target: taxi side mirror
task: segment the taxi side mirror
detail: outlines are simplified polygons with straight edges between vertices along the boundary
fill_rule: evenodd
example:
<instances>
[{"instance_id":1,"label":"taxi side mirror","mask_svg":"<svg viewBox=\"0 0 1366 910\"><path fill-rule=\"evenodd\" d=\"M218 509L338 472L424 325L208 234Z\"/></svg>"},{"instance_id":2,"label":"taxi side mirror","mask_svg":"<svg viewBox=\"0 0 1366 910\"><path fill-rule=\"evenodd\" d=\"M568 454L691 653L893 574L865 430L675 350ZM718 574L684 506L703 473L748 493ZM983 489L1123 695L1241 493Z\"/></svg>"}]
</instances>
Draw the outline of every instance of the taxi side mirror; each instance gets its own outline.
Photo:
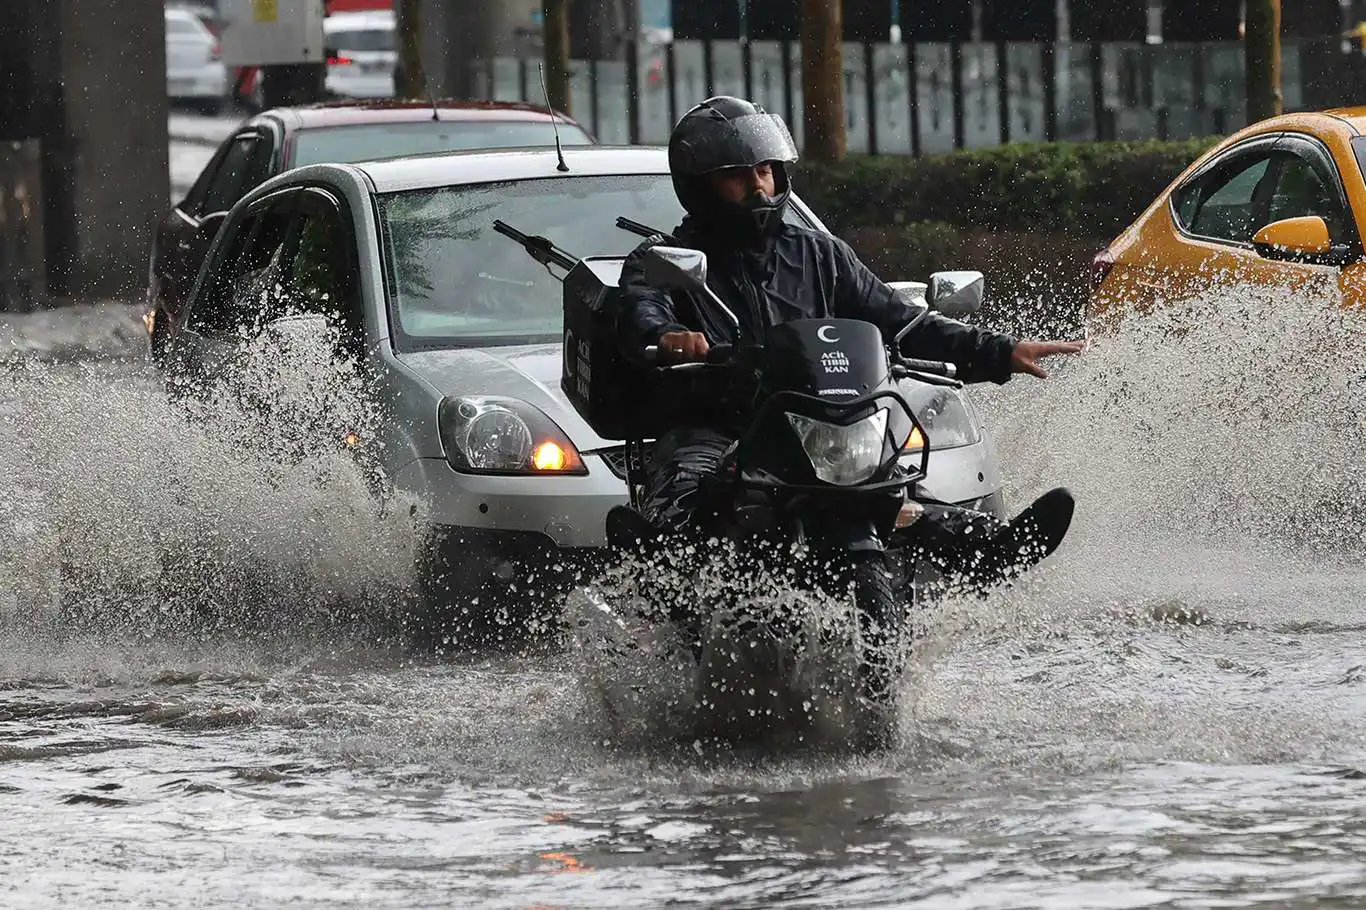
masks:
<instances>
[{"instance_id":1,"label":"taxi side mirror","mask_svg":"<svg viewBox=\"0 0 1366 910\"><path fill-rule=\"evenodd\" d=\"M1253 239L1253 247L1261 257L1272 260L1325 265L1344 265L1351 259L1350 248L1343 244L1334 244L1325 220L1317 214L1284 219L1267 224L1257 231Z\"/></svg>"}]
</instances>

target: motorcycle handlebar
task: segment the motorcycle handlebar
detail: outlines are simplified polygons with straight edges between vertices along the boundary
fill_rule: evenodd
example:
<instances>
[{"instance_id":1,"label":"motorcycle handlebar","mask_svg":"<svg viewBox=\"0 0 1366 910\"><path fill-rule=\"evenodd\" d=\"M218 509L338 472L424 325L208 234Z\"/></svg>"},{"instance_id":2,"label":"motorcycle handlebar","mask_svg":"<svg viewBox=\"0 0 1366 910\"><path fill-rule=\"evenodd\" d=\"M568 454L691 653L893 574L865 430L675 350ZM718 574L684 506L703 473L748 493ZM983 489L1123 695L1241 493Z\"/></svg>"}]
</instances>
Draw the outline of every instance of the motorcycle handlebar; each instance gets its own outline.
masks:
<instances>
[{"instance_id":1,"label":"motorcycle handlebar","mask_svg":"<svg viewBox=\"0 0 1366 910\"><path fill-rule=\"evenodd\" d=\"M645 363L662 370L677 371L691 371L730 364L734 358L736 348L729 344L718 344L710 348L705 361L693 361L678 363L661 362L659 347L655 345L647 346L643 351ZM899 359L894 366L894 371L919 374L924 381L933 381L936 377L956 385L957 366L949 362L914 359Z\"/></svg>"},{"instance_id":2,"label":"motorcycle handlebar","mask_svg":"<svg viewBox=\"0 0 1366 910\"><path fill-rule=\"evenodd\" d=\"M955 364L946 362L911 359L905 359L899 362L908 369L913 371L940 376L951 379L956 378L957 368Z\"/></svg>"},{"instance_id":3,"label":"motorcycle handlebar","mask_svg":"<svg viewBox=\"0 0 1366 910\"><path fill-rule=\"evenodd\" d=\"M670 364L661 362L659 356L659 348L655 345L647 346L644 350L644 358L647 364L662 370L677 371L686 371L697 370L712 366L723 366L729 364L733 355L733 346L729 344L720 344L710 347L705 361L694 361Z\"/></svg>"}]
</instances>

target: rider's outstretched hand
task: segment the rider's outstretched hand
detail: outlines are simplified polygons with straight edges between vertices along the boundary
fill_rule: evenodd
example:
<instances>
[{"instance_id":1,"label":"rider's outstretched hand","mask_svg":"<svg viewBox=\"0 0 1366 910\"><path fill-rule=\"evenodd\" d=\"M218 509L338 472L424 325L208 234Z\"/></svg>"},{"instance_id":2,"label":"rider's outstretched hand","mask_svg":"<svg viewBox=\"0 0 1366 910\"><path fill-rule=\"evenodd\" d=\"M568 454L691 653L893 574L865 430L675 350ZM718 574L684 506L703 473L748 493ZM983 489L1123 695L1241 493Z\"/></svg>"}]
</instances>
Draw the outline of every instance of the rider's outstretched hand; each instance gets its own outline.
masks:
<instances>
[{"instance_id":1,"label":"rider's outstretched hand","mask_svg":"<svg viewBox=\"0 0 1366 910\"><path fill-rule=\"evenodd\" d=\"M1011 358L1011 368L1013 373L1026 373L1045 380L1049 375L1037 362L1040 358L1058 354L1072 354L1081 352L1085 345L1080 342L1045 342L1021 341L1016 343Z\"/></svg>"}]
</instances>

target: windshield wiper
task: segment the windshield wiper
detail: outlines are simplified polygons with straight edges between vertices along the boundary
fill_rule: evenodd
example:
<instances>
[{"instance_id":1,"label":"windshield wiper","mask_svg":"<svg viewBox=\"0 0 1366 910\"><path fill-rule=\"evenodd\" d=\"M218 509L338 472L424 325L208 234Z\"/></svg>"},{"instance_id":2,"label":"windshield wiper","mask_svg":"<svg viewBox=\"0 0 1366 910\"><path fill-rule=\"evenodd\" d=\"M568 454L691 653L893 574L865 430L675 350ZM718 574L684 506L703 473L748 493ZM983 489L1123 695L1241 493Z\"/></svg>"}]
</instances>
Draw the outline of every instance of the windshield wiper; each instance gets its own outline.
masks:
<instances>
[{"instance_id":1,"label":"windshield wiper","mask_svg":"<svg viewBox=\"0 0 1366 910\"><path fill-rule=\"evenodd\" d=\"M621 229L645 238L658 235L664 238L666 242L673 242L674 238L666 232L657 230L624 216L619 216L616 220L616 226Z\"/></svg>"},{"instance_id":2,"label":"windshield wiper","mask_svg":"<svg viewBox=\"0 0 1366 910\"><path fill-rule=\"evenodd\" d=\"M535 260L545 266L549 273L551 264L559 266L567 272L575 266L580 260L557 246L546 237L538 235L528 235L500 220L494 220L493 225L494 230L508 237L517 243Z\"/></svg>"}]
</instances>

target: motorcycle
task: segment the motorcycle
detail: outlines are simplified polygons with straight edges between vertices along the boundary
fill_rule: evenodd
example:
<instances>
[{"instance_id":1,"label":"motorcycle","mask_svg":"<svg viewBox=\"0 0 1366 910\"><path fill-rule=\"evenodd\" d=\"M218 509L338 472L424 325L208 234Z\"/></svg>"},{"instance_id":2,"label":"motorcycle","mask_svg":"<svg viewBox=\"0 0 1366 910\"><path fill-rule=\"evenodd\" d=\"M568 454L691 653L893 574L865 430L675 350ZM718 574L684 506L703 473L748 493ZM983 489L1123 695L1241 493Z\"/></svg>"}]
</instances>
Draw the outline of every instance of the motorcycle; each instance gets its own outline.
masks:
<instances>
[{"instance_id":1,"label":"motorcycle","mask_svg":"<svg viewBox=\"0 0 1366 910\"><path fill-rule=\"evenodd\" d=\"M663 364L652 349L645 359L655 364L655 393L681 394L669 388L673 376L707 376L706 389L692 388L682 395L715 394L727 399L742 428L717 471L701 480L695 514L698 539L730 543L770 569L780 562L798 587L832 597L852 591L857 695L863 710L856 732L869 747L887 746L896 736L895 688L902 671L908 612L916 604L916 580L895 570L893 557L928 505L916 499L930 459L929 434L898 383L906 378L927 386L961 388L953 363L908 359L899 354L900 342L931 311L926 304L888 346L874 324L851 319L802 319L773 326L756 346L714 345L705 362ZM664 540L643 518L647 448L643 433L627 440L626 470L631 502L608 513L608 542L621 551L650 552L684 549L688 542ZM738 330L739 319L706 285L706 255L696 250L658 245L645 252L645 281L662 290L687 292L723 313ZM704 663L706 617L697 615L695 593L670 606L669 615L700 663ZM950 274L933 289L936 296L980 292L980 277L966 272L960 284ZM1043 549L1052 552L1067 528L1053 526ZM910 465L901 458L916 434L922 442Z\"/></svg>"}]
</instances>

